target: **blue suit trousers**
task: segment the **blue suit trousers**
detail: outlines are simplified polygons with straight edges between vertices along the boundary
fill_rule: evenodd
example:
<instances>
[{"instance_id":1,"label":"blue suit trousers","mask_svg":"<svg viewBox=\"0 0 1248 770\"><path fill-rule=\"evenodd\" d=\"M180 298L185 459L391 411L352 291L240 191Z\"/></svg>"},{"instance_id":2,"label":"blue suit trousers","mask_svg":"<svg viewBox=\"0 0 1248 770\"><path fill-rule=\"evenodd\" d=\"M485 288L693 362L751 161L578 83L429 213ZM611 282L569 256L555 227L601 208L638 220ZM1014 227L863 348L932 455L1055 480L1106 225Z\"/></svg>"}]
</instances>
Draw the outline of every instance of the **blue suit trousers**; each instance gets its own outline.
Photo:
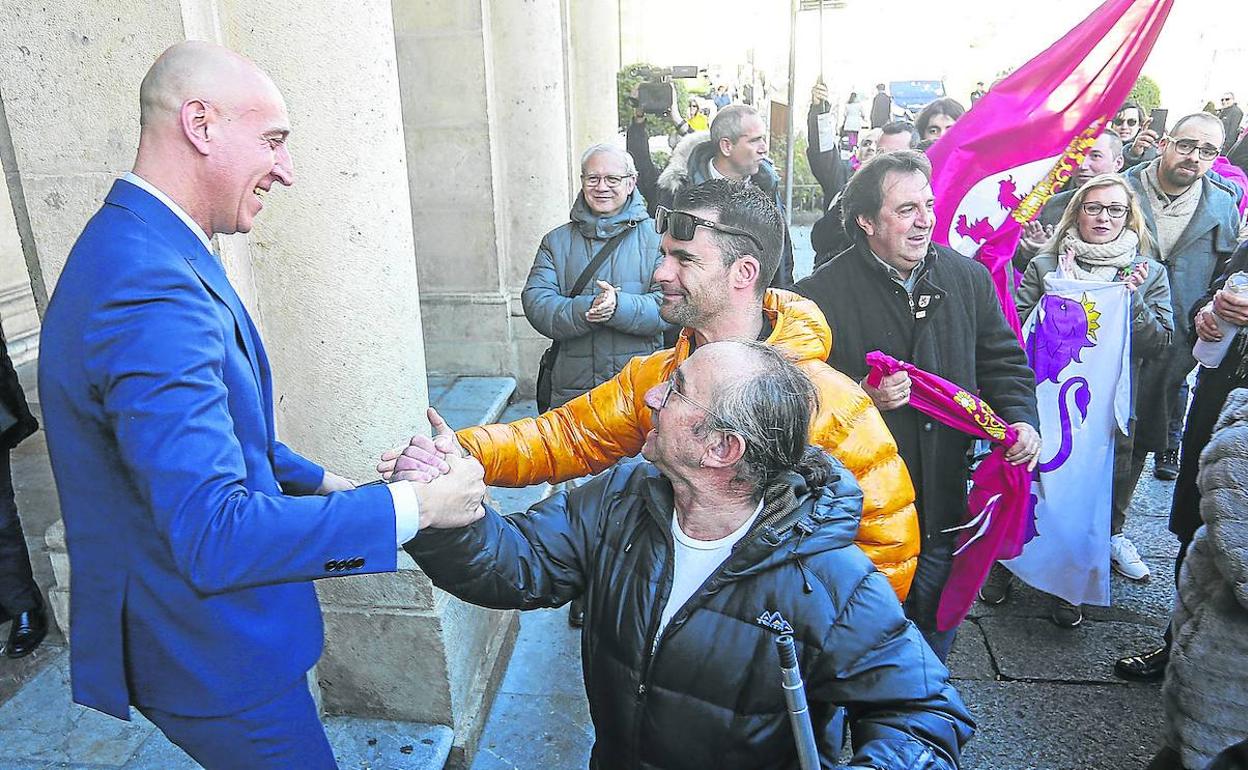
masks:
<instances>
[{"instance_id":1,"label":"blue suit trousers","mask_svg":"<svg viewBox=\"0 0 1248 770\"><path fill-rule=\"evenodd\" d=\"M300 680L296 685L272 700L239 713L222 717L185 717L148 707L139 707L139 711L162 731L166 737L207 770L337 770L337 764L305 680Z\"/></svg>"}]
</instances>

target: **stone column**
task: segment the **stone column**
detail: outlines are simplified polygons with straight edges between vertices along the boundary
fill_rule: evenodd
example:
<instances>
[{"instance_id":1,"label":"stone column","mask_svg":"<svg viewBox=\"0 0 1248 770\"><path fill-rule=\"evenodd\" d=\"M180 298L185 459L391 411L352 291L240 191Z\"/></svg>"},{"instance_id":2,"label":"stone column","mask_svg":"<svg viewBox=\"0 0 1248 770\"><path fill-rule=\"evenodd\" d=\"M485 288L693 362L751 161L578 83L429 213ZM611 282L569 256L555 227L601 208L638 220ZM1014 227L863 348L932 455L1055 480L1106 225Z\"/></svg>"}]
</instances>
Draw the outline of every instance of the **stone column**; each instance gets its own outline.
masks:
<instances>
[{"instance_id":1,"label":"stone column","mask_svg":"<svg viewBox=\"0 0 1248 770\"><path fill-rule=\"evenodd\" d=\"M292 0L279 16L247 0L225 0L221 19L228 44L254 57L282 88L292 120L291 152L295 160L295 187L276 191L250 239L252 273L275 374L279 425L285 440L327 466L368 480L379 451L427 427L423 415L427 398L413 218L391 3L380 0ZM437 591L404 555L399 573L319 582L318 588L325 613L326 649L317 671L326 711L453 725L459 751L469 748L483 722L492 683L501 673L515 628L515 614L476 609ZM474 172L452 166L442 169L445 186ZM446 272L460 272L453 247L440 266ZM432 143L421 153L446 159L446 150Z\"/></svg>"},{"instance_id":2,"label":"stone column","mask_svg":"<svg viewBox=\"0 0 1248 770\"><path fill-rule=\"evenodd\" d=\"M0 30L0 153L5 185L0 231L14 230L0 234L6 284L28 283L40 312L45 306L73 243L117 176L131 168L138 135L138 84L157 54L184 35L178 2L119 2L107 3L7 4ZM68 630L69 565L60 520L48 527L47 519L58 516L54 499L41 500L43 507L33 505L19 493L19 510L30 543L46 536L56 584L48 592L54 616L63 634ZM24 334L38 327L27 302L12 292L18 304L4 303L5 327L17 344L26 336L26 355L35 353L34 338ZM15 486L20 490L46 481L24 477L15 465ZM37 437L19 451L31 452Z\"/></svg>"},{"instance_id":3,"label":"stone column","mask_svg":"<svg viewBox=\"0 0 1248 770\"><path fill-rule=\"evenodd\" d=\"M275 379L274 397L282 440L336 471L360 480L371 480L379 452L423 428L427 393L405 155L389 3L293 0L276 19L268 7L241 0L222 2L225 43L253 58L275 80L285 97L293 128L289 143L296 174L293 188L275 187L249 238L251 270Z\"/></svg>"},{"instance_id":4,"label":"stone column","mask_svg":"<svg viewBox=\"0 0 1248 770\"><path fill-rule=\"evenodd\" d=\"M116 1L95 3L7 4L0 30L0 119L0 154L36 301L44 307L75 238L102 200L115 178L132 166L138 134L138 84L155 57L170 44L183 38L182 14L177 2Z\"/></svg>"},{"instance_id":5,"label":"stone column","mask_svg":"<svg viewBox=\"0 0 1248 770\"><path fill-rule=\"evenodd\" d=\"M620 68L619 0L593 0L589 1L567 0L569 80L573 163L578 162L580 153L593 144L612 141L619 133L617 90L617 73ZM574 180L579 169L572 168Z\"/></svg>"},{"instance_id":6,"label":"stone column","mask_svg":"<svg viewBox=\"0 0 1248 770\"><path fill-rule=\"evenodd\" d=\"M429 369L449 373L504 374L511 360L511 323L504 291L498 216L495 209L496 171L491 139L487 73L493 69L486 45L484 2L421 2L398 0L392 6L407 154L413 228Z\"/></svg>"},{"instance_id":7,"label":"stone column","mask_svg":"<svg viewBox=\"0 0 1248 770\"><path fill-rule=\"evenodd\" d=\"M429 370L457 374L516 375L522 392L531 392L538 357L546 341L523 318L518 295L543 234L566 221L571 202L567 99L560 0L482 0L478 3L417 3L401 0L393 8L411 185L412 213Z\"/></svg>"}]
</instances>

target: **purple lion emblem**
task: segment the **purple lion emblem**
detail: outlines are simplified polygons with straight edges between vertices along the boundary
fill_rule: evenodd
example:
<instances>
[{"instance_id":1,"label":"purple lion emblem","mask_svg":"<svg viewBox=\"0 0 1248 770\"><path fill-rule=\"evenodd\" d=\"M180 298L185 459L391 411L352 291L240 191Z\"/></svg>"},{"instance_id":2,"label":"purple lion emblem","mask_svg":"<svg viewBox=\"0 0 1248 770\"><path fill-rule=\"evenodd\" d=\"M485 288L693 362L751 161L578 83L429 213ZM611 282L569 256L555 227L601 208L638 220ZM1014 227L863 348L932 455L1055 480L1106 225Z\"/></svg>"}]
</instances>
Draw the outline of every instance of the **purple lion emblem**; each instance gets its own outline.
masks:
<instances>
[{"instance_id":1,"label":"purple lion emblem","mask_svg":"<svg viewBox=\"0 0 1248 770\"><path fill-rule=\"evenodd\" d=\"M1028 357L1039 383L1048 380L1056 384L1062 371L1072 362L1081 362L1082 349L1096 345L1090 337L1092 332L1086 307L1079 300L1058 296L1045 295L1041 301L1041 316L1028 341Z\"/></svg>"},{"instance_id":2,"label":"purple lion emblem","mask_svg":"<svg viewBox=\"0 0 1248 770\"><path fill-rule=\"evenodd\" d=\"M1077 299L1047 295L1041 299L1041 315L1027 342L1027 354L1038 384L1047 380L1057 384L1063 370L1073 362L1082 363L1080 357L1084 349L1095 345L1094 335L1098 313ZM1039 464L1038 469L1042 474L1063 466L1073 450L1073 422L1068 397L1073 391L1074 405L1082 419L1086 419L1092 395L1086 378L1075 376L1062 383L1057 397L1061 434L1061 442L1055 455L1049 460Z\"/></svg>"},{"instance_id":3,"label":"purple lion emblem","mask_svg":"<svg viewBox=\"0 0 1248 770\"><path fill-rule=\"evenodd\" d=\"M966 214L960 214L957 220L955 230L957 234L971 239L978 243L982 244L995 233L995 229L989 222L987 218L981 218L969 223Z\"/></svg>"},{"instance_id":4,"label":"purple lion emblem","mask_svg":"<svg viewBox=\"0 0 1248 770\"><path fill-rule=\"evenodd\" d=\"M999 182L998 201L1002 208L1008 211L1012 211L1018 207L1023 201L1025 197L1017 195L1017 185L1012 176Z\"/></svg>"}]
</instances>

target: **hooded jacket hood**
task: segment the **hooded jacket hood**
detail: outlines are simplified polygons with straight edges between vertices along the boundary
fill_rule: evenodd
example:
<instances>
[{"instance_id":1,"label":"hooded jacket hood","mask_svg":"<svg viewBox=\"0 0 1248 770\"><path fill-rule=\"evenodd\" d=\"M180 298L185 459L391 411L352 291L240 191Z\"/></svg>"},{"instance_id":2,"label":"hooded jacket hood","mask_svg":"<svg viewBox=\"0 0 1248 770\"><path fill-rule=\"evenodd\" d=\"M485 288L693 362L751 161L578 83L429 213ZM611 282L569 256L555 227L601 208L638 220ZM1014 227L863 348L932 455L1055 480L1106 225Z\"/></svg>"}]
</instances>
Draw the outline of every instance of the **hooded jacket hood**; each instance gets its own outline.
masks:
<instances>
[{"instance_id":1,"label":"hooded jacket hood","mask_svg":"<svg viewBox=\"0 0 1248 770\"><path fill-rule=\"evenodd\" d=\"M620 211L608 216L599 215L590 209L583 193L579 191L569 214L570 220L581 234L587 238L602 240L610 238L627 228L649 219L644 200L639 191L635 187Z\"/></svg>"}]
</instances>

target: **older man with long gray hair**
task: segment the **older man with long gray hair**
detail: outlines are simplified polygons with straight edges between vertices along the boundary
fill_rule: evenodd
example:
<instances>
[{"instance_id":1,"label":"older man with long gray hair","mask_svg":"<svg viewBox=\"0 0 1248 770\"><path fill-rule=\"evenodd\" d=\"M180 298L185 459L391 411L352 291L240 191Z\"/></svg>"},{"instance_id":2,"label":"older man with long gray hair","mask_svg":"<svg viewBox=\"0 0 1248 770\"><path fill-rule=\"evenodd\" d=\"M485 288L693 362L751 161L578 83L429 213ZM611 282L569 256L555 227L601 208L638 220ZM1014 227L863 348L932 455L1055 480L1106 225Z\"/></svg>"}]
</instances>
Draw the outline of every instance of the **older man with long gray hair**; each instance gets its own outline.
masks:
<instances>
[{"instance_id":1,"label":"older man with long gray hair","mask_svg":"<svg viewBox=\"0 0 1248 770\"><path fill-rule=\"evenodd\" d=\"M854 543L863 496L851 472L808 442L817 389L780 349L762 343L736 340L703 344L666 379L643 396L655 417L641 453L648 462L624 462L576 489L556 494L525 512L504 517L490 509L467 515L426 505L421 516L430 527L405 546L437 586L467 601L489 607L528 609L561 605L577 595L585 598L584 677L596 739L590 766L598 768L750 768L795 766L796 751L779 676L775 637L791 633L797 643L820 754L826 766L838 765L847 720L853 736L854 766L894 769L958 767L961 746L971 737L972 722L941 664L903 613L886 579ZM482 467L464 459L445 476L470 487L481 479ZM424 468L405 455L396 474Z\"/></svg>"}]
</instances>

